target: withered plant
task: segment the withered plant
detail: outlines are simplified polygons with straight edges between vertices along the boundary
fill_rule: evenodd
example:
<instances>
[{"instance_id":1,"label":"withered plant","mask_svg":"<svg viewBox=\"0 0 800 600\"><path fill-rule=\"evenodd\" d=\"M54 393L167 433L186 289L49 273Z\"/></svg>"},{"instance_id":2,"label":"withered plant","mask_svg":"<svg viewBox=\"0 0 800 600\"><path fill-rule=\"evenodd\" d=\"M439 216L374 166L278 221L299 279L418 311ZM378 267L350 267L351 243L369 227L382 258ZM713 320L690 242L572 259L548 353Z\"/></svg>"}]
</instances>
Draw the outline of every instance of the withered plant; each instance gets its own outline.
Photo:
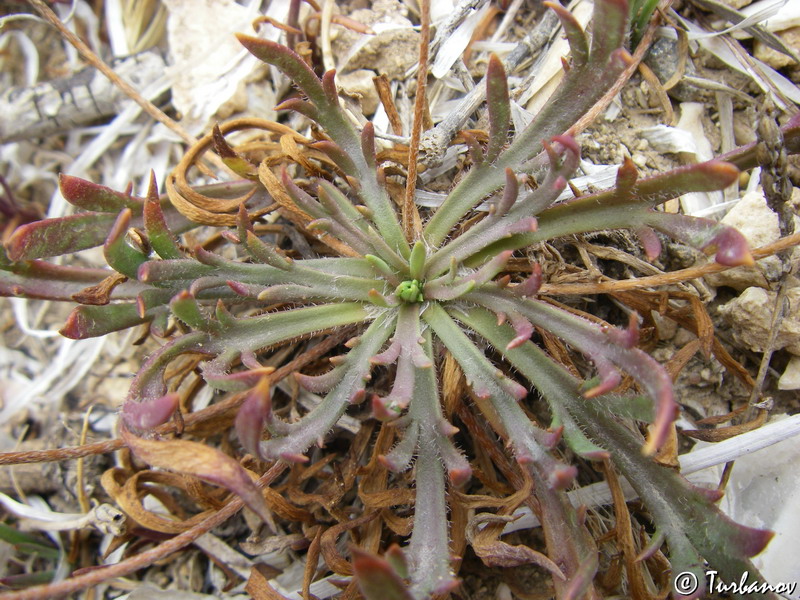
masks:
<instances>
[{"instance_id":1,"label":"withered plant","mask_svg":"<svg viewBox=\"0 0 800 600\"><path fill-rule=\"evenodd\" d=\"M615 188L559 201L579 162L580 148L567 132L619 78L632 59L624 48L629 10L625 0L595 0L591 41L567 9L552 3L572 49L564 81L535 119L522 131L514 131L503 62L492 56L485 77L489 135L464 130L455 141L469 146L465 166L440 207L420 213L398 182L415 169L377 139L370 121L357 128L340 102L334 71L318 76L305 60L285 45L243 35L239 39L252 54L281 71L299 90L278 107L300 113L313 123L311 140L279 123L249 118L221 125L192 148L168 180L162 197L153 182L145 199L63 175L60 190L80 211L71 216L23 225L10 237L2 257L0 290L7 295L78 302L61 333L77 340L145 324L164 344L142 363L120 412L121 441L144 463L196 476L230 489L267 522L286 513L285 502L254 484L255 472L271 464L303 466L314 456L320 477L333 457L310 449L338 443L330 434L348 410L370 428L381 422L375 450L360 446L361 470L350 469L336 481L359 486L359 497L369 508L369 492L383 492L382 501L350 523L338 507L338 534L380 516L398 536L411 524L389 507L414 503L410 538L379 557L392 537L374 528L362 548L353 547L352 563L365 597L427 599L457 587L452 552L463 554L467 540L487 565L537 563L551 573L556 598L597 598L598 548L586 525L586 511L572 507L565 493L579 472L567 457L603 463L609 480L621 473L640 497L653 528L637 529L639 562L626 545L625 566L635 597L654 597L665 586L663 550L674 573L691 572L701 584L691 598L703 596L706 564L728 579L754 569L748 559L762 550L772 534L732 523L713 505L719 494L696 488L652 457L672 435L677 410L670 374L639 346L639 315L619 328L543 297L542 243L571 235L621 229L633 232L651 261L661 253L660 233L705 252L725 267L753 263L743 235L714 221L664 212L657 206L686 192L721 190L736 181L740 167L753 166L754 148L741 149L727 162L715 160L640 179L631 161L620 166ZM544 528L545 552L499 541L499 532L521 502L530 505ZM190 186L188 172L210 148L244 181L199 188ZM201 442L171 437L175 430L206 437L231 425L224 409L240 405L234 426L249 463ZM469 491L479 483L495 490L517 490L499 513L465 527L466 506L492 506ZM40 260L100 245L111 271L61 266ZM231 394L222 403L192 414L191 402L199 387L178 387L196 365L204 385ZM272 394L279 380L292 371L298 383L322 401L299 416L291 393ZM263 136L243 146L230 145L225 136L239 130L261 130ZM784 129L790 152L796 143L796 123ZM349 564L331 559L328 565L346 575ZM649 305L640 297L628 300L644 311ZM319 360L328 357L333 368L321 370Z\"/></svg>"}]
</instances>

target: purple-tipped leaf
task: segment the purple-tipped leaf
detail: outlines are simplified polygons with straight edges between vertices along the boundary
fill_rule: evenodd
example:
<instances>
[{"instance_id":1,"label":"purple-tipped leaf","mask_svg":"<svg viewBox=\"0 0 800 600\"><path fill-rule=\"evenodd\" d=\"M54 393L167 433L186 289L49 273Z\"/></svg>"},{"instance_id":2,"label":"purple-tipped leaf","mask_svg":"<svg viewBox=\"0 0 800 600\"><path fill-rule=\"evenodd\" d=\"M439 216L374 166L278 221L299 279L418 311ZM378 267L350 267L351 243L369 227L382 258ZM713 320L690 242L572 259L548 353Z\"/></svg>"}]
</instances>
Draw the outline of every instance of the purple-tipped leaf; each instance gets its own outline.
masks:
<instances>
[{"instance_id":1,"label":"purple-tipped leaf","mask_svg":"<svg viewBox=\"0 0 800 600\"><path fill-rule=\"evenodd\" d=\"M131 209L134 214L141 214L143 207L143 199L133 196L128 193L122 193L80 178L64 174L59 174L59 188L65 199L73 205L83 210L116 214L126 208Z\"/></svg>"},{"instance_id":2,"label":"purple-tipped leaf","mask_svg":"<svg viewBox=\"0 0 800 600\"><path fill-rule=\"evenodd\" d=\"M486 77L486 91L489 120L489 143L486 155L486 160L491 163L496 159L507 142L511 120L511 112L506 75L502 62L495 54L491 54L487 68Z\"/></svg>"},{"instance_id":3,"label":"purple-tipped leaf","mask_svg":"<svg viewBox=\"0 0 800 600\"><path fill-rule=\"evenodd\" d=\"M252 232L247 231L246 236L245 247L250 255L257 261L285 271L290 271L293 265L293 261L282 253L278 248L264 242Z\"/></svg>"},{"instance_id":4,"label":"purple-tipped leaf","mask_svg":"<svg viewBox=\"0 0 800 600\"><path fill-rule=\"evenodd\" d=\"M335 80L336 72L334 68L324 73L321 79L322 86L329 102L334 106L338 106L339 104L338 91Z\"/></svg>"},{"instance_id":5,"label":"purple-tipped leaf","mask_svg":"<svg viewBox=\"0 0 800 600\"><path fill-rule=\"evenodd\" d=\"M542 284L542 266L538 263L533 263L531 274L525 281L510 288L511 293L523 297L534 296L538 294Z\"/></svg>"},{"instance_id":6,"label":"purple-tipped leaf","mask_svg":"<svg viewBox=\"0 0 800 600\"><path fill-rule=\"evenodd\" d=\"M309 144L311 148L321 151L332 160L334 164L338 167L347 175L354 177L358 177L358 172L350 156L339 146L331 141L324 140Z\"/></svg>"},{"instance_id":7,"label":"purple-tipped leaf","mask_svg":"<svg viewBox=\"0 0 800 600\"><path fill-rule=\"evenodd\" d=\"M273 107L275 111L292 110L302 115L315 122L319 122L319 114L315 106L309 102L303 100L299 98L290 98Z\"/></svg>"},{"instance_id":8,"label":"purple-tipped leaf","mask_svg":"<svg viewBox=\"0 0 800 600\"><path fill-rule=\"evenodd\" d=\"M638 170L632 160L628 157L626 157L623 163L618 169L616 177L616 190L620 195L622 197L630 197L634 186L638 178Z\"/></svg>"},{"instance_id":9,"label":"purple-tipped leaf","mask_svg":"<svg viewBox=\"0 0 800 600\"><path fill-rule=\"evenodd\" d=\"M118 272L131 278L136 278L139 267L148 260L145 254L128 243L126 239L131 222L131 209L124 209L118 216L107 238L103 249L107 263Z\"/></svg>"},{"instance_id":10,"label":"purple-tipped leaf","mask_svg":"<svg viewBox=\"0 0 800 600\"><path fill-rule=\"evenodd\" d=\"M102 244L116 220L116 215L107 213L81 213L54 219L46 219L22 225L15 230L5 244L8 257L13 261L31 260L61 255L94 247Z\"/></svg>"},{"instance_id":11,"label":"purple-tipped leaf","mask_svg":"<svg viewBox=\"0 0 800 600\"><path fill-rule=\"evenodd\" d=\"M237 153L227 142L217 124L215 124L212 131L212 142L215 150L222 160L224 164L242 178L254 181L258 181L258 171L257 166L252 163L243 156Z\"/></svg>"},{"instance_id":12,"label":"purple-tipped leaf","mask_svg":"<svg viewBox=\"0 0 800 600\"><path fill-rule=\"evenodd\" d=\"M308 391L317 394L325 393L329 391L342 380L345 373L345 368L337 367L321 375L311 376L300 373L294 373L295 378L302 387Z\"/></svg>"},{"instance_id":13,"label":"purple-tipped leaf","mask_svg":"<svg viewBox=\"0 0 800 600\"><path fill-rule=\"evenodd\" d=\"M474 167L479 167L484 164L485 158L484 152L477 138L472 134L467 131L462 131L460 134L467 146L469 157Z\"/></svg>"},{"instance_id":14,"label":"purple-tipped leaf","mask_svg":"<svg viewBox=\"0 0 800 600\"><path fill-rule=\"evenodd\" d=\"M235 429L241 443L245 450L256 457L260 457L260 444L264 428L271 415L271 404L269 383L267 377L262 377L249 394L239 409L235 421Z\"/></svg>"},{"instance_id":15,"label":"purple-tipped leaf","mask_svg":"<svg viewBox=\"0 0 800 600\"><path fill-rule=\"evenodd\" d=\"M417 447L419 436L419 427L417 423L413 422L402 434L402 439L385 455L381 455L377 458L383 466L392 472L399 473L405 471L410 465Z\"/></svg>"},{"instance_id":16,"label":"purple-tipped leaf","mask_svg":"<svg viewBox=\"0 0 800 600\"><path fill-rule=\"evenodd\" d=\"M204 363L201 368L204 380L213 388L225 391L242 391L250 389L275 369L271 367L260 366L246 370L231 372L231 364L238 354L235 350L221 354L215 359Z\"/></svg>"},{"instance_id":17,"label":"purple-tipped leaf","mask_svg":"<svg viewBox=\"0 0 800 600\"><path fill-rule=\"evenodd\" d=\"M472 293L467 297L495 312L500 311L504 312L517 311L535 325L549 331L579 350L594 361L601 377L600 388L589 392L590 396L611 391L618 381L615 366L629 373L647 392L656 405L655 422L643 451L653 453L666 439L677 413L677 406L674 400L671 378L665 369L646 353L637 348L627 348L615 342L613 337L596 325L542 301L519 298L507 292L493 291ZM629 335L619 331L618 336L626 340Z\"/></svg>"},{"instance_id":18,"label":"purple-tipped leaf","mask_svg":"<svg viewBox=\"0 0 800 600\"><path fill-rule=\"evenodd\" d=\"M366 600L415 600L408 588L392 566L385 560L352 547L351 552L353 556L353 567L359 587Z\"/></svg>"},{"instance_id":19,"label":"purple-tipped leaf","mask_svg":"<svg viewBox=\"0 0 800 600\"><path fill-rule=\"evenodd\" d=\"M111 304L100 306L81 305L73 309L64 325L58 332L70 339L84 339L101 336L114 331L120 331L149 321L154 315L150 313L141 314L136 303L125 303L123 304Z\"/></svg>"},{"instance_id":20,"label":"purple-tipped leaf","mask_svg":"<svg viewBox=\"0 0 800 600\"><path fill-rule=\"evenodd\" d=\"M595 28L602 27L602 35L596 31L592 37L590 53L590 61L595 66L601 68L606 65L613 52L619 48L624 43L627 32L627 23L629 11L627 0L600 0L594 4L593 21Z\"/></svg>"},{"instance_id":21,"label":"purple-tipped leaf","mask_svg":"<svg viewBox=\"0 0 800 600\"><path fill-rule=\"evenodd\" d=\"M518 198L519 188L519 183L512 169L506 167L505 171L506 179L505 187L501 199L495 206L495 214L501 216L506 215Z\"/></svg>"},{"instance_id":22,"label":"purple-tipped leaf","mask_svg":"<svg viewBox=\"0 0 800 600\"><path fill-rule=\"evenodd\" d=\"M375 137L374 126L371 121L367 121L365 125L363 126L361 134L361 141L362 151L369 167L374 169L377 168L377 159L375 145Z\"/></svg>"},{"instance_id":23,"label":"purple-tipped leaf","mask_svg":"<svg viewBox=\"0 0 800 600\"><path fill-rule=\"evenodd\" d=\"M203 344L208 341L208 337L203 332L193 332L176 338L167 343L146 359L132 381L125 403L144 401L151 401L167 394L167 387L164 378L165 371L173 359L185 352L202 352ZM124 421L125 410L123 404L123 419ZM128 425L133 427L133 423Z\"/></svg>"},{"instance_id":24,"label":"purple-tipped leaf","mask_svg":"<svg viewBox=\"0 0 800 600\"><path fill-rule=\"evenodd\" d=\"M143 218L145 230L150 244L154 251L163 259L178 259L183 258L183 254L178 245L175 236L169 228L165 218L160 204L155 174L151 170L151 177L147 197L143 210Z\"/></svg>"},{"instance_id":25,"label":"purple-tipped leaf","mask_svg":"<svg viewBox=\"0 0 800 600\"><path fill-rule=\"evenodd\" d=\"M136 431L150 431L169 420L178 408L180 397L178 393L170 393L160 397L140 402L126 402L122 409L122 417L127 426Z\"/></svg>"},{"instance_id":26,"label":"purple-tipped leaf","mask_svg":"<svg viewBox=\"0 0 800 600\"><path fill-rule=\"evenodd\" d=\"M322 82L304 60L292 50L281 44L269 40L238 34L237 39L247 50L257 58L269 64L276 66L290 78L292 82L298 86L317 107L327 107L330 101L323 88Z\"/></svg>"},{"instance_id":27,"label":"purple-tipped leaf","mask_svg":"<svg viewBox=\"0 0 800 600\"><path fill-rule=\"evenodd\" d=\"M453 444L452 440L442 435L437 438L438 443L439 455L444 465L451 483L454 487L459 487L469 481L472 475L472 470L468 461L462 452Z\"/></svg>"},{"instance_id":28,"label":"purple-tipped leaf","mask_svg":"<svg viewBox=\"0 0 800 600\"><path fill-rule=\"evenodd\" d=\"M187 290L183 290L176 295L170 302L170 309L175 316L191 328L196 330L210 332L219 332L221 329L220 324L212 320L202 312L196 299Z\"/></svg>"},{"instance_id":29,"label":"purple-tipped leaf","mask_svg":"<svg viewBox=\"0 0 800 600\"><path fill-rule=\"evenodd\" d=\"M555 2L545 2L542 4L555 12L561 22L568 40L572 56L573 68L581 68L587 63L589 56L589 44L585 33L580 24L570 11Z\"/></svg>"},{"instance_id":30,"label":"purple-tipped leaf","mask_svg":"<svg viewBox=\"0 0 800 600\"><path fill-rule=\"evenodd\" d=\"M638 238L641 245L645 253L646 258L651 261L656 259L661 254L661 243L656 233L652 228L645 226L641 226L634 229L634 232Z\"/></svg>"},{"instance_id":31,"label":"purple-tipped leaf","mask_svg":"<svg viewBox=\"0 0 800 600\"><path fill-rule=\"evenodd\" d=\"M648 215L648 224L653 227L674 238L684 242L707 253L715 253L715 261L726 266L751 266L755 263L749 249L746 239L738 230L709 219L688 216L684 215L658 212L654 212Z\"/></svg>"}]
</instances>

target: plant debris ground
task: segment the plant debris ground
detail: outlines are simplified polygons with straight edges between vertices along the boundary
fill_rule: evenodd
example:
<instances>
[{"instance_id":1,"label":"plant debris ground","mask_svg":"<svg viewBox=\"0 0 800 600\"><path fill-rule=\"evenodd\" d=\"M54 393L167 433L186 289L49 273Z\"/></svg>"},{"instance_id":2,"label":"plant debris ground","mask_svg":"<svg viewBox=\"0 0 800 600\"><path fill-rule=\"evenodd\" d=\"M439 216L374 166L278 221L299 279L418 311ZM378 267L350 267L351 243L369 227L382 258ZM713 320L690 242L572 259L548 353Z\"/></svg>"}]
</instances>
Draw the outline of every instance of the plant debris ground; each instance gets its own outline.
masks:
<instances>
[{"instance_id":1,"label":"plant debris ground","mask_svg":"<svg viewBox=\"0 0 800 600\"><path fill-rule=\"evenodd\" d=\"M140 328L79 341L59 336L71 307L44 300L0 299L0 452L31 452L107 442L102 451L84 457L0 467L0 491L8 500L0 511L0 584L11 590L62 579L70 573L150 550L221 510L228 500L226 491L168 471L146 469L115 441L119 408L143 359L164 344ZM713 272L705 255L676 242L665 242L659 258L647 261L635 237L619 231L564 237L536 248L544 269L542 293L568 308L623 326L632 310L643 316L640 344L674 375L681 433L656 458L673 468L693 447L751 434L772 415L797 415L800 401L800 326L796 327L796 261L777 215L774 227L753 222L747 235L753 248L767 248L759 269ZM343 417L311 462L292 466L276 488L274 533L247 509L182 549L132 575L106 581L85 593L87 598L246 598L356 596L357 588L349 582L351 545L384 549L410 535L413 491L410 476L390 491L376 457L392 448L394 434L363 412ZM613 186L617 167L629 157L643 176L714 157L765 136L759 125L768 118L782 125L798 113L800 64L780 57L800 52L796 36L766 28L757 37L786 46L779 58L781 81L763 69L748 77L722 62L730 53L763 54L765 43L738 29L715 37L667 35L665 31L719 31L735 22L716 2L661 2L655 17L663 28L637 31L650 53L616 96L577 137L583 163L571 183L580 194ZM144 197L152 167L161 185L187 149L186 139L142 112L123 95L103 106L101 76L44 22L7 18L13 13L33 14L22 1L0 9L0 88L63 82L52 98L41 92L27 106L5 94L0 119L0 201L5 239L21 223L64 215L69 208L57 191L56 174L63 171L122 190L128 182ZM185 136L204 136L216 122L249 117L278 120L309 133L307 120L272 111L289 87L275 70L246 55L232 34L249 31L256 16L277 40L286 17L287 3L209 3L106 0L105 6L76 0L70 6L53 3L68 25L142 94L182 125ZM364 114L386 132L387 154L407 148L413 122L419 40L419 6L394 0L325 4L318 13L304 4L302 14L309 54L328 68L336 65L342 103L355 115ZM457 110L462 98L486 73L490 51L504 56L548 14L536 2L453 2L447 10L434 6L426 131ZM503 500L525 485L510 479L497 452L502 446L485 423L468 423L470 410L456 416L487 448L470 448L474 482L450 515L453 543L465 549L453 599L552 598L552 578L532 558L508 557L502 569L487 567L473 550L480 526L515 528L487 514L513 505ZM614 526L626 504L609 500L590 507L587 521L601 559L595 586L608 598L632 594L624 562L633 545ZM509 76L514 127L529 120L552 88L547 69L570 50L552 35ZM743 171L737 189L670 200L664 210L720 219L746 195L753 214L770 221L757 172ZM447 174L469 160L461 138L435 152L423 149L417 201L423 211L440 201L451 184ZM304 338L277 351L268 364L279 369L297 360L321 373L331 352L348 338L346 332L325 349ZM228 433L236 413L221 409L216 422L185 421L192 438L226 451L239 442ZM273 390L283 418L291 421L314 406L289 377ZM510 548L544 549L544 534L521 509L518 529L499 538ZM92 118L29 119L43 129L13 130L14 112L60 110L71 102ZM188 396L200 385L196 359L172 363L167 376ZM591 366L556 339L544 336L541 343L578 373L591 373ZM457 367L443 362L443 402L466 393L466 384ZM596 463L578 458L577 489L614 478ZM401 157L387 179L393 199L401 204L407 165ZM229 397L206 388L194 395L190 413L205 411ZM106 264L98 248L63 257L65 263L94 267ZM722 462L704 481L722 489L736 472ZM308 239L294 235L283 247L306 259L313 251ZM489 126L480 110L458 129L485 131ZM778 173L793 185L800 184L795 156ZM290 236L283 220L270 218L262 231ZM371 386L388 391L392 384L385 370L376 372ZM647 508L633 499L627 509L645 525ZM754 288L766 290L759 315L752 312ZM755 455L764 467L777 460L768 447ZM139 53L133 69L110 57ZM784 318L773 324L769 317L785 297ZM376 88L390 96L398 114L388 111ZM777 533L788 538L798 533L796 520ZM187 234L215 248L203 229ZM252 456L245 466L261 474L265 466ZM577 5L572 12L588 21L591 9ZM667 579L653 583L662 592L669 591ZM793 439L788 425L775 435ZM795 188L791 203L795 213L800 197ZM727 494L744 493L733 483ZM629 285L637 277L649 284Z\"/></svg>"}]
</instances>

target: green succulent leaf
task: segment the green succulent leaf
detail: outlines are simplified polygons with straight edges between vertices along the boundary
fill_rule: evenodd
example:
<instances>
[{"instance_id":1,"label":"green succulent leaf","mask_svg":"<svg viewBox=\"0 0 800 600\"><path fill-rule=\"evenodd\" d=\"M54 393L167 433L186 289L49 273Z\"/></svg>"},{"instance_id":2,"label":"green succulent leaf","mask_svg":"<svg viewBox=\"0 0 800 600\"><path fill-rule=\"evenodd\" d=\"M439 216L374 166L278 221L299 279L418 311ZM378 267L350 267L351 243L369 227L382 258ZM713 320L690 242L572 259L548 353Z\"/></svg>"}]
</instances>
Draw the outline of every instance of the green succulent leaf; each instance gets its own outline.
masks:
<instances>
[{"instance_id":1,"label":"green succulent leaf","mask_svg":"<svg viewBox=\"0 0 800 600\"><path fill-rule=\"evenodd\" d=\"M59 187L62 194L69 203L85 211L110 213L115 215L126 208L130 209L134 215L141 215L145 200L133 196L128 192L122 193L80 178L64 174L60 174L59 179Z\"/></svg>"},{"instance_id":2,"label":"green succulent leaf","mask_svg":"<svg viewBox=\"0 0 800 600\"><path fill-rule=\"evenodd\" d=\"M149 311L143 317L140 313L139 308L136 303L124 303L122 304L111 304L103 306L77 306L70 314L60 333L69 339L84 339L101 336L114 331L120 331L147 322L153 318L155 312Z\"/></svg>"},{"instance_id":3,"label":"green succulent leaf","mask_svg":"<svg viewBox=\"0 0 800 600\"><path fill-rule=\"evenodd\" d=\"M487 85L487 104L489 116L489 145L487 149L485 160L491 163L496 159L507 142L511 120L511 112L506 75L501 61L496 55L492 54L489 60L486 77Z\"/></svg>"},{"instance_id":4,"label":"green succulent leaf","mask_svg":"<svg viewBox=\"0 0 800 600\"><path fill-rule=\"evenodd\" d=\"M29 260L61 255L91 248L103 243L117 218L115 213L86 212L55 219L47 219L27 224L16 229L5 245L9 258L14 261Z\"/></svg>"}]
</instances>

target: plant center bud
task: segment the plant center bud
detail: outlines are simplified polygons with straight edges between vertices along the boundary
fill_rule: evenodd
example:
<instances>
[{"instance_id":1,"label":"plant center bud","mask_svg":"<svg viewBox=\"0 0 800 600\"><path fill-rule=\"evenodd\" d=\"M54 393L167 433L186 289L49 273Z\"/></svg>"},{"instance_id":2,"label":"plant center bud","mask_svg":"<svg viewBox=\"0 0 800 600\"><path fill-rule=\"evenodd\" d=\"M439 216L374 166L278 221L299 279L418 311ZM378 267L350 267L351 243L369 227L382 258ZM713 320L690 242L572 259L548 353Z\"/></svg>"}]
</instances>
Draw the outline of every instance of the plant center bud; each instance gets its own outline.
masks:
<instances>
[{"instance_id":1,"label":"plant center bud","mask_svg":"<svg viewBox=\"0 0 800 600\"><path fill-rule=\"evenodd\" d=\"M417 278L412 280L407 280L400 283L395 290L395 295L403 301L409 303L423 302L424 298L422 291L423 291L423 285Z\"/></svg>"}]
</instances>

